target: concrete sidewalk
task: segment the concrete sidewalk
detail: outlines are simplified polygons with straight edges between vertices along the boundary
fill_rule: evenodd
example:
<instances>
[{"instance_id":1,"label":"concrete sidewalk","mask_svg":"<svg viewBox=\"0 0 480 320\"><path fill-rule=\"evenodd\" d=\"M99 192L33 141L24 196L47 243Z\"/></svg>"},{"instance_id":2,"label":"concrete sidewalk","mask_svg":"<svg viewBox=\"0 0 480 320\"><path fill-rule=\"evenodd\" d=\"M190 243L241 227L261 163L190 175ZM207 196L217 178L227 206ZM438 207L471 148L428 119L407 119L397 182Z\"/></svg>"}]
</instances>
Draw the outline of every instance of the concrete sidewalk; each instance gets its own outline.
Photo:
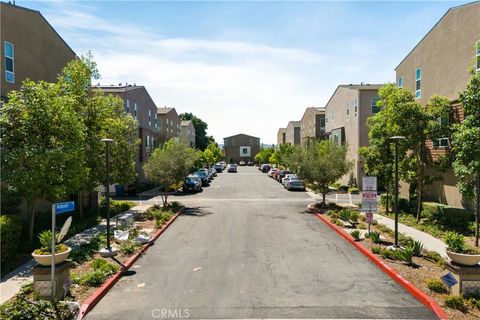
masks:
<instances>
[{"instance_id":1,"label":"concrete sidewalk","mask_svg":"<svg viewBox=\"0 0 480 320\"><path fill-rule=\"evenodd\" d=\"M409 226L399 223L398 228L399 232L404 234L416 240L421 242L424 246L424 248L430 251L434 251L440 254L445 258L447 257L446 252L447 245L442 241L426 233ZM394 220L378 214L374 214L374 218L380 224L386 225L390 229L394 230Z\"/></svg>"},{"instance_id":2,"label":"concrete sidewalk","mask_svg":"<svg viewBox=\"0 0 480 320\"><path fill-rule=\"evenodd\" d=\"M22 286L30 281L33 281L32 271L36 264L36 262L32 259L26 263L10 272L1 279L0 288L0 304L2 304L18 293ZM97 225L83 231L73 236L64 242L67 246L74 248L78 247L81 243L88 242L93 237L99 233L105 231L106 225L106 220L104 219ZM128 212L138 213L144 211L149 208L152 204L142 204L134 207L127 211ZM114 223L115 217L111 217L111 223Z\"/></svg>"}]
</instances>

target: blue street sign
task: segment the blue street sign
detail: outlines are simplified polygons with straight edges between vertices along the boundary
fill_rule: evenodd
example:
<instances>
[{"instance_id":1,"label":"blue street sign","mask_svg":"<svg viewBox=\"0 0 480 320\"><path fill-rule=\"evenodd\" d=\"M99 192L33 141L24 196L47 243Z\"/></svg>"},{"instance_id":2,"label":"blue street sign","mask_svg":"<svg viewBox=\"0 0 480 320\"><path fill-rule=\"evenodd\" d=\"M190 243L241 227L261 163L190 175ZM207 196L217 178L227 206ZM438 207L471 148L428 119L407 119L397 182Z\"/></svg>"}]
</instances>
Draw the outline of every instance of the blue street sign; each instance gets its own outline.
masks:
<instances>
[{"instance_id":1,"label":"blue street sign","mask_svg":"<svg viewBox=\"0 0 480 320\"><path fill-rule=\"evenodd\" d=\"M55 210L56 214L61 214L66 212L70 212L75 210L75 206L74 201L68 201L70 202L55 203Z\"/></svg>"},{"instance_id":2,"label":"blue street sign","mask_svg":"<svg viewBox=\"0 0 480 320\"><path fill-rule=\"evenodd\" d=\"M442 282L448 287L450 288L456 284L458 283L456 279L454 277L449 271L447 274L441 277Z\"/></svg>"}]
</instances>

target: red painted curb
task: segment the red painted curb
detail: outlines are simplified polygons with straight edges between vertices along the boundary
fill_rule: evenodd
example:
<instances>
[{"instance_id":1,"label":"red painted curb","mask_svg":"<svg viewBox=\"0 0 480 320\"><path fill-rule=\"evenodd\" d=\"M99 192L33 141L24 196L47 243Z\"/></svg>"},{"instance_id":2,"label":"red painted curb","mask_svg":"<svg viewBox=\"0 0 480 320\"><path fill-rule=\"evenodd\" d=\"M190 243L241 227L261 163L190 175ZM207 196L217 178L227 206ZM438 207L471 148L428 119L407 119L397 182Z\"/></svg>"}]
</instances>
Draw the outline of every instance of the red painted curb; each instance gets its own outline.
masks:
<instances>
[{"instance_id":1,"label":"red painted curb","mask_svg":"<svg viewBox=\"0 0 480 320\"><path fill-rule=\"evenodd\" d=\"M320 214L315 214L318 218L330 227L351 244L356 247L359 251L379 267L393 279L404 288L413 296L427 307L433 311L440 320L447 320L447 316L434 299L430 297L423 292L389 266L382 260L376 256L367 249L358 243L347 233L341 228L333 224L326 218Z\"/></svg>"},{"instance_id":2,"label":"red painted curb","mask_svg":"<svg viewBox=\"0 0 480 320\"><path fill-rule=\"evenodd\" d=\"M88 298L84 302L81 307L78 315L76 320L82 320L96 305L116 283L120 279L122 275L122 271L120 271L108 279ZM183 209L182 209L174 215L165 225L162 229L157 230L149 242L142 247L141 250L132 256L125 262L124 266L126 267L125 270L128 270L140 256L147 251L149 247L153 245L158 238L178 217L182 213Z\"/></svg>"}]
</instances>

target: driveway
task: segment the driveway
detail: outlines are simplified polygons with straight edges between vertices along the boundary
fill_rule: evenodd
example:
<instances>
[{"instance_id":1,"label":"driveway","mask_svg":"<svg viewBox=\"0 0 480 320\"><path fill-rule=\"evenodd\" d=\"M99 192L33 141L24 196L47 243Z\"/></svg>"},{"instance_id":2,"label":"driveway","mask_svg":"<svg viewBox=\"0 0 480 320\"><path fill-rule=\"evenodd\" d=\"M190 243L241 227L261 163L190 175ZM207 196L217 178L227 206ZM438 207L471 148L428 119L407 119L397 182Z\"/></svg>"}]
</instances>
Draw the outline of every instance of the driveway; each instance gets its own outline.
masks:
<instances>
[{"instance_id":1,"label":"driveway","mask_svg":"<svg viewBox=\"0 0 480 320\"><path fill-rule=\"evenodd\" d=\"M211 185L198 194L171 197L170 201L180 201L189 207L132 268L137 273L122 278L86 318L100 319L231 318L268 318L435 319L433 314L362 255L313 215L305 213L305 206L313 200L304 192L287 192L281 185L252 167L239 167L239 173L220 173Z\"/></svg>"}]
</instances>

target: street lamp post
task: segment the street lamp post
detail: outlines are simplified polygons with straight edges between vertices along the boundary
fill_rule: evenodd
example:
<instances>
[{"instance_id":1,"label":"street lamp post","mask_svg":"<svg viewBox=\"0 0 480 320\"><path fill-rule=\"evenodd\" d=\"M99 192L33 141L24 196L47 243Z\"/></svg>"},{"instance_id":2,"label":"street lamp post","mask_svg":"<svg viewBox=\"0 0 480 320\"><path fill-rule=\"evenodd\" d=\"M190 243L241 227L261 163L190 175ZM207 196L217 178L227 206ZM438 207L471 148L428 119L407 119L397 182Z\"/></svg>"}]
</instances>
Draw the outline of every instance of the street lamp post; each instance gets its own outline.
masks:
<instances>
[{"instance_id":1,"label":"street lamp post","mask_svg":"<svg viewBox=\"0 0 480 320\"><path fill-rule=\"evenodd\" d=\"M395 141L395 169L394 190L394 213L395 217L394 226L394 234L395 238L394 243L394 247L398 248L399 247L398 242L398 196L399 188L398 167L398 145L400 140L405 139L405 137L401 136L394 136L389 139L391 139Z\"/></svg>"},{"instance_id":2,"label":"street lamp post","mask_svg":"<svg viewBox=\"0 0 480 320\"><path fill-rule=\"evenodd\" d=\"M109 178L110 165L109 156L110 146L115 140L105 138L100 140L105 143L105 159L106 163L105 168L105 184L104 189L105 187L106 206L107 226L106 225L107 233L107 247L99 251L102 257L112 257L117 254L117 250L112 248L110 244L110 206L109 187L110 183Z\"/></svg>"}]
</instances>

